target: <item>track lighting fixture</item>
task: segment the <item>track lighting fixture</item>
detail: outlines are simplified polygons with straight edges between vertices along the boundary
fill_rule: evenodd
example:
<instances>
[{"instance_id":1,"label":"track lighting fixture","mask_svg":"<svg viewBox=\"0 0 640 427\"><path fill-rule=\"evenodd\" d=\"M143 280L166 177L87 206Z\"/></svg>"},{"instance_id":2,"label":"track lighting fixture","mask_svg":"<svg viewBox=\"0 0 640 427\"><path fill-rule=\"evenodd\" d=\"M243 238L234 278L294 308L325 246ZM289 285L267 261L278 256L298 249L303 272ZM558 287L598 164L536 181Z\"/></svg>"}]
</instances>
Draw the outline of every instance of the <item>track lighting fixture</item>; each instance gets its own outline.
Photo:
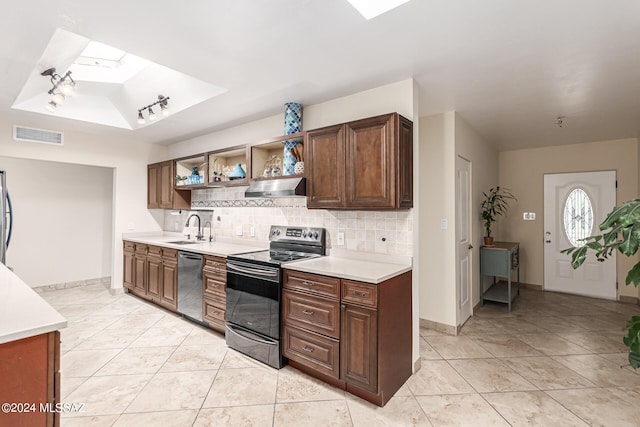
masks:
<instances>
[{"instance_id":1,"label":"track lighting fixture","mask_svg":"<svg viewBox=\"0 0 640 427\"><path fill-rule=\"evenodd\" d=\"M47 93L51 95L51 100L44 106L50 111L55 112L58 106L65 102L65 98L74 94L75 82L71 76L71 71L67 71L63 77L56 73L56 68L53 67L46 70L41 73L42 76L50 77L51 82L53 86Z\"/></svg>"},{"instance_id":2,"label":"track lighting fixture","mask_svg":"<svg viewBox=\"0 0 640 427\"><path fill-rule=\"evenodd\" d=\"M164 116L169 115L168 101L171 97L166 97L162 95L158 95L158 100L151 104L143 107L138 110L137 124L145 124L146 121L143 115L143 111L147 110L149 120L154 122L158 118L152 109L155 105L160 105L161 111Z\"/></svg>"}]
</instances>

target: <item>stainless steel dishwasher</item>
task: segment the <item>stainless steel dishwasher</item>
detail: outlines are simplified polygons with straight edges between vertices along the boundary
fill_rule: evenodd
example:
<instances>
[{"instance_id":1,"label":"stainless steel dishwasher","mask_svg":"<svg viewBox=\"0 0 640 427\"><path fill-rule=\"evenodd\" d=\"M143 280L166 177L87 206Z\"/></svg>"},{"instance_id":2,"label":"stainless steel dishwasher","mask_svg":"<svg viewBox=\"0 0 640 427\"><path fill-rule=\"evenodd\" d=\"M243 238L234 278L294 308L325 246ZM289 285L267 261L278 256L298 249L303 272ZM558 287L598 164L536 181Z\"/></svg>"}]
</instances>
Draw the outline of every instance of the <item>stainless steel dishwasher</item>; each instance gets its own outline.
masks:
<instances>
[{"instance_id":1,"label":"stainless steel dishwasher","mask_svg":"<svg viewBox=\"0 0 640 427\"><path fill-rule=\"evenodd\" d=\"M203 295L202 272L202 255L190 252L179 251L178 262L178 301L177 308L178 312L198 322L203 323Z\"/></svg>"}]
</instances>

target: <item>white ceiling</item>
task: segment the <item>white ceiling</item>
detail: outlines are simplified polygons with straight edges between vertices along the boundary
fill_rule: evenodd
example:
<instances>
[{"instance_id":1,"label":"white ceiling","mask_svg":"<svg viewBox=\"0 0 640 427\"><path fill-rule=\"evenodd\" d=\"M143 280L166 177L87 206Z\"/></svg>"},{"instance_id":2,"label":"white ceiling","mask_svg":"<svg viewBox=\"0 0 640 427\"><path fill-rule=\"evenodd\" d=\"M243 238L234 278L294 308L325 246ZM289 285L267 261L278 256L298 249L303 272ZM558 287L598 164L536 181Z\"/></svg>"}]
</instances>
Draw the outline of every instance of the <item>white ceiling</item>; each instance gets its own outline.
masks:
<instances>
[{"instance_id":1,"label":"white ceiling","mask_svg":"<svg viewBox=\"0 0 640 427\"><path fill-rule=\"evenodd\" d=\"M186 2L155 0L88 2L31 0L6 4L0 17L0 73L0 114L14 122L62 130L74 130L115 135L133 135L143 141L168 143L282 112L282 105L290 100L308 105L412 77L420 86L420 116L455 110L484 137L502 150L638 136L640 125L640 3L636 0L587 1L439 0L414 0L367 22L346 0L193 0ZM58 27L123 50L227 90L223 94L175 114L156 124L133 131L10 109ZM555 124L557 115L566 117L562 129ZM175 100L180 93L163 93Z\"/></svg>"}]
</instances>

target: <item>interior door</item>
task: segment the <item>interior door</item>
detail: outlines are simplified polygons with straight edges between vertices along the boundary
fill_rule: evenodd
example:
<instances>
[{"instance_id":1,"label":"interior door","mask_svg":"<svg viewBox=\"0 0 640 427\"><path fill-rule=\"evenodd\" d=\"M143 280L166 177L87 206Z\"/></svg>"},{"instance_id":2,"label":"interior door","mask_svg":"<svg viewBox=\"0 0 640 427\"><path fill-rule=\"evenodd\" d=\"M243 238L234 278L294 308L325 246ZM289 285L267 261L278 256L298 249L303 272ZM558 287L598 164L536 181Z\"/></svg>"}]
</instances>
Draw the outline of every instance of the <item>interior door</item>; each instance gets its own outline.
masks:
<instances>
[{"instance_id":1,"label":"interior door","mask_svg":"<svg viewBox=\"0 0 640 427\"><path fill-rule=\"evenodd\" d=\"M471 242L471 197L470 184L471 176L471 163L467 160L458 156L456 160L456 200L457 204L456 209L457 214L456 223L456 236L458 244L457 255L458 274L456 279L457 283L457 313L458 325L462 324L471 316L472 312L471 273L471 249L473 248Z\"/></svg>"},{"instance_id":2,"label":"interior door","mask_svg":"<svg viewBox=\"0 0 640 427\"><path fill-rule=\"evenodd\" d=\"M595 234L600 234L599 225L612 210L616 202L616 171L555 174L545 174L544 179L544 268L544 290L562 292L615 300L617 296L616 283L616 266L615 255L608 262L598 262L593 254L589 255L583 266L575 270L571 267L571 256L559 253L561 250L582 244L580 240Z\"/></svg>"}]
</instances>

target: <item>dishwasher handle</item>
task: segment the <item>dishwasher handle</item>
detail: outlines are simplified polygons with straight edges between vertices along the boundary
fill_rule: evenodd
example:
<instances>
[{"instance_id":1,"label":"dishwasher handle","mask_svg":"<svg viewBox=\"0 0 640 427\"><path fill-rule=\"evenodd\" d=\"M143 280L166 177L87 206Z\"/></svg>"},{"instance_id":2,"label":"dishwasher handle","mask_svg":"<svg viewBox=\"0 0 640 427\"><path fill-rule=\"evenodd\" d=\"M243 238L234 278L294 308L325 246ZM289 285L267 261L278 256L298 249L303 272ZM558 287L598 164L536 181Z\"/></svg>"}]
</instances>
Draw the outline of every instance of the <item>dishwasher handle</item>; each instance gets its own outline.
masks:
<instances>
[{"instance_id":1,"label":"dishwasher handle","mask_svg":"<svg viewBox=\"0 0 640 427\"><path fill-rule=\"evenodd\" d=\"M179 256L180 258L193 260L200 261L202 260L202 255L194 254L186 252L179 252Z\"/></svg>"}]
</instances>

